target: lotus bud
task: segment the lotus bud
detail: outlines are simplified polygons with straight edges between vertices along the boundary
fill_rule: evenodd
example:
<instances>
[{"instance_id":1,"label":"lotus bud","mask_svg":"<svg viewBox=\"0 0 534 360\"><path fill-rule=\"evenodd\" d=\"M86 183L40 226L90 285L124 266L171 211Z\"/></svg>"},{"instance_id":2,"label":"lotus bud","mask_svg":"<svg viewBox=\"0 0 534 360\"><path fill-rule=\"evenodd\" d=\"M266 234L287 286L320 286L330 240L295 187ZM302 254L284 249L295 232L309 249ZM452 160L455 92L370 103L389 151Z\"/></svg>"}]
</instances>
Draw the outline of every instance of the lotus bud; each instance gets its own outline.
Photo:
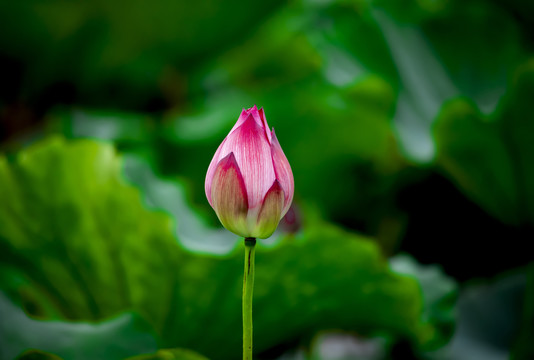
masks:
<instances>
[{"instance_id":1,"label":"lotus bud","mask_svg":"<svg viewBox=\"0 0 534 360\"><path fill-rule=\"evenodd\" d=\"M288 161L276 137L274 130L270 131L262 108L258 110L255 106L247 110L244 109L236 123L217 150L209 166L206 177L205 188L207 199L225 228L242 237L264 239L270 237L277 227L279 222L289 209L292 202L294 191L294 183L292 171Z\"/></svg>"}]
</instances>

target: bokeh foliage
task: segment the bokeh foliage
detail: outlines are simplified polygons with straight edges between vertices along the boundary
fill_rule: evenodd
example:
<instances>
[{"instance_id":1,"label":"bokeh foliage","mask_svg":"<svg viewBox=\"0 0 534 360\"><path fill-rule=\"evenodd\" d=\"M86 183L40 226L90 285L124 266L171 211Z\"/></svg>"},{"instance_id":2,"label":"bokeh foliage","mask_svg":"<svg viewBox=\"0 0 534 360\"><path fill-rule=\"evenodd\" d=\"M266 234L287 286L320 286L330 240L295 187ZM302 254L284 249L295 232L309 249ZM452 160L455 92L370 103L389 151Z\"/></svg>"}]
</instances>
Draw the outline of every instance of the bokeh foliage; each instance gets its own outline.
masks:
<instances>
[{"instance_id":1,"label":"bokeh foliage","mask_svg":"<svg viewBox=\"0 0 534 360\"><path fill-rule=\"evenodd\" d=\"M84 2L0 1L0 146L5 152L0 169L0 287L5 295L0 305L18 327L1 327L1 347L7 359L30 347L67 358L104 357L84 350L85 356L71 353L99 341L111 359L153 353L159 348L172 349L141 356L178 357L192 349L211 358L239 357L240 248L234 236L222 231L202 192L205 172L214 151L234 123L242 107L264 106L269 124L274 127L295 174L297 210L302 222L296 235L281 231L258 252L258 266L270 271L258 274L256 340L258 356L271 359L312 339L319 330L357 330L357 337L386 337L385 351L392 357L432 357L427 351L442 346L453 331L456 281L400 255L387 262L387 256L407 251L424 263L439 263L460 282L477 277L503 277L503 271L525 271L522 267L533 260L527 247L534 234L534 188L531 98L533 87L534 6L529 1L433 0L278 1L265 3L204 1L193 4L184 1ZM523 319L514 325L519 336L500 343L499 352L519 358L530 355L532 273L529 269ZM74 335L57 347L23 333L28 327L53 338L70 331ZM461 359L456 343L470 343L454 337L445 355ZM121 346L135 337L140 347ZM469 281L462 285L466 294L473 285Z\"/></svg>"},{"instance_id":2,"label":"bokeh foliage","mask_svg":"<svg viewBox=\"0 0 534 360\"><path fill-rule=\"evenodd\" d=\"M237 250L226 256L199 257L186 251L173 236L170 218L164 214L145 210L137 190L121 181L118 157L111 146L87 140L67 142L57 137L28 148L11 161L4 159L0 162L0 194L6 202L0 214L3 273L11 283L3 283L3 290L33 316L41 318L92 321L105 319L125 311L134 311L148 321L159 343L167 347L187 347L217 358L237 358L240 352L240 297L242 252ZM391 273L377 246L370 241L316 220L300 236L287 235L273 248L259 250L257 260L265 270L257 273L255 293L255 319L256 349L260 352L278 344L325 329L336 328L367 334L386 332L423 346L441 336L433 323L423 320L420 288L414 280ZM16 320L8 330L23 337L27 324ZM54 327L35 324L52 332ZM85 358L91 358L92 354L80 354Z\"/></svg>"}]
</instances>

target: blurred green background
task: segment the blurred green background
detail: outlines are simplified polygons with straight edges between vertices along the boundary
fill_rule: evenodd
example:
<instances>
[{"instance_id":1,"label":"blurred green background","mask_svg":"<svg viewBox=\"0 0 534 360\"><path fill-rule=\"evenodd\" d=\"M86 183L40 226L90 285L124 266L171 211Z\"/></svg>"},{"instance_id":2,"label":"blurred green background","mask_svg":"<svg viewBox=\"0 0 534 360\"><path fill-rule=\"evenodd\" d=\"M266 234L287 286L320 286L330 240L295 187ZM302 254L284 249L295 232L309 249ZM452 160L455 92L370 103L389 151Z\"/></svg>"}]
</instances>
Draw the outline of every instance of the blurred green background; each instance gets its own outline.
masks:
<instances>
[{"instance_id":1,"label":"blurred green background","mask_svg":"<svg viewBox=\"0 0 534 360\"><path fill-rule=\"evenodd\" d=\"M255 357L259 359L367 360L390 359L534 359L534 258L531 249L534 233L534 5L531 1L433 0L309 0L285 2L205 1L5 1L0 1L0 359L240 359L241 329L242 241L222 228L204 196L204 175L215 151L245 107L262 106L291 164L295 179L295 205L272 238L259 244L254 305Z\"/></svg>"}]
</instances>

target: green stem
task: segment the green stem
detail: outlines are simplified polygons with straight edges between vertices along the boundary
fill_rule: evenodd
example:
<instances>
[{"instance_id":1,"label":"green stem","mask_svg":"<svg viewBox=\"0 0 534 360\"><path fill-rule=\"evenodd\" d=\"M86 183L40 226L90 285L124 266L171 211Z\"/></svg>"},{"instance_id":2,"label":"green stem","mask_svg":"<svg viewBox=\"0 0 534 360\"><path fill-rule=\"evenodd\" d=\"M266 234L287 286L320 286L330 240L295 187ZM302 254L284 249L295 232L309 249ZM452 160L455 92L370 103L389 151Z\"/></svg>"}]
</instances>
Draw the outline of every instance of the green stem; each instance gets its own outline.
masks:
<instances>
[{"instance_id":1,"label":"green stem","mask_svg":"<svg viewBox=\"0 0 534 360\"><path fill-rule=\"evenodd\" d=\"M252 304L254 280L254 265L256 238L245 238L245 258L244 267L243 290L242 310L243 316L243 360L252 360L253 325L252 316Z\"/></svg>"}]
</instances>

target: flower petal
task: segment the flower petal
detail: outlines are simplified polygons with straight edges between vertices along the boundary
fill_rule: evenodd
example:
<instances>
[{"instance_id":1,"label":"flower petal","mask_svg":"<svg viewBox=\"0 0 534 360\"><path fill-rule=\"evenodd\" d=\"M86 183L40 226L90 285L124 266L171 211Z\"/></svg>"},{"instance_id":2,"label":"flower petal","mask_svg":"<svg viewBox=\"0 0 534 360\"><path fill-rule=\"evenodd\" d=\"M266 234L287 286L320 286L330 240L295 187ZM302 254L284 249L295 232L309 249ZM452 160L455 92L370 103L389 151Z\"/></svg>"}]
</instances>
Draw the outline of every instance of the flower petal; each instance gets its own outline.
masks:
<instances>
[{"instance_id":1,"label":"flower petal","mask_svg":"<svg viewBox=\"0 0 534 360\"><path fill-rule=\"evenodd\" d=\"M260 206L266 193L272 185L273 181L276 179L271 154L271 148L264 134L263 128L261 128L250 113L241 126L228 136L222 148L220 156L225 156L233 151L238 166L241 171L247 191L249 210L254 210Z\"/></svg>"},{"instance_id":2,"label":"flower petal","mask_svg":"<svg viewBox=\"0 0 534 360\"><path fill-rule=\"evenodd\" d=\"M247 110L247 112L253 116L255 121L261 126L263 127L263 125L258 109L256 105L255 105Z\"/></svg>"},{"instance_id":3,"label":"flower petal","mask_svg":"<svg viewBox=\"0 0 534 360\"><path fill-rule=\"evenodd\" d=\"M236 129L240 127L244 122L248 116L249 110L246 110L244 107L236 123L232 128L229 133L230 134Z\"/></svg>"},{"instance_id":4,"label":"flower petal","mask_svg":"<svg viewBox=\"0 0 534 360\"><path fill-rule=\"evenodd\" d=\"M248 200L245 186L241 172L237 164L234 154L230 153L219 162L214 173L211 188L211 197L214 209L219 219L225 228L241 236L248 237L246 219L248 211Z\"/></svg>"},{"instance_id":5,"label":"flower petal","mask_svg":"<svg viewBox=\"0 0 534 360\"><path fill-rule=\"evenodd\" d=\"M290 207L293 199L294 191L294 180L292 171L289 163L281 147L275 134L274 127L272 133L272 139L271 148L272 160L275 172L276 179L279 181L281 186L284 191L285 197L284 202L284 206L282 212L282 217L286 214Z\"/></svg>"},{"instance_id":6,"label":"flower petal","mask_svg":"<svg viewBox=\"0 0 534 360\"><path fill-rule=\"evenodd\" d=\"M285 196L284 192L278 180L275 180L272 186L267 192L263 201L262 207L257 219L256 227L251 232L253 237L264 239L270 237L277 227L279 222L282 217L281 213L283 209Z\"/></svg>"},{"instance_id":7,"label":"flower petal","mask_svg":"<svg viewBox=\"0 0 534 360\"><path fill-rule=\"evenodd\" d=\"M230 132L231 133L236 129L240 127L245 121L249 115L252 115L254 119L260 127L265 128L266 130L266 136L269 138L268 134L267 136L268 131L268 127L266 121L264 121L264 116L260 115L263 114L263 110L261 109L258 111L256 104L254 106L248 109L243 109L236 123L232 128Z\"/></svg>"},{"instance_id":8,"label":"flower petal","mask_svg":"<svg viewBox=\"0 0 534 360\"><path fill-rule=\"evenodd\" d=\"M213 203L211 197L211 189L213 176L220 159L221 159L221 152L224 144L226 140L226 137L221 144L219 146L208 168L205 181L205 191L208 201L213 208Z\"/></svg>"},{"instance_id":9,"label":"flower petal","mask_svg":"<svg viewBox=\"0 0 534 360\"><path fill-rule=\"evenodd\" d=\"M272 138L270 130L269 132L269 127L267 122L265 116L263 108L260 108L258 112L261 119L262 125L265 131L266 136L270 144L271 142L272 144Z\"/></svg>"}]
</instances>

